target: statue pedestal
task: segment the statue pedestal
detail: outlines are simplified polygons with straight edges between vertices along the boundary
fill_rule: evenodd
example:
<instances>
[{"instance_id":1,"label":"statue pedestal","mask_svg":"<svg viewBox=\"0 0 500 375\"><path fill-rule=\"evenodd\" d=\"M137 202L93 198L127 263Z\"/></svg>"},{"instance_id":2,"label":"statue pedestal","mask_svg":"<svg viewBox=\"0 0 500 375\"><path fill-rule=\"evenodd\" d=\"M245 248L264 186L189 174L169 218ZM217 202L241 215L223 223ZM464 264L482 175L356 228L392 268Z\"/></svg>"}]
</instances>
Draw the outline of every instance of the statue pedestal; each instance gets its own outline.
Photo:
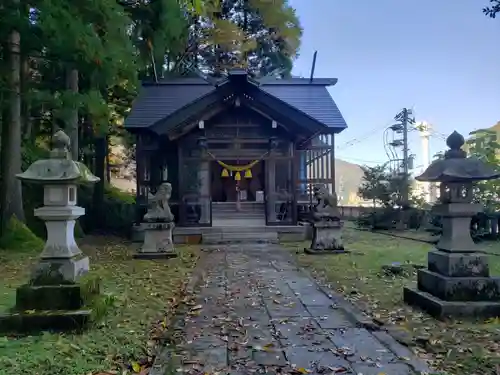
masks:
<instances>
[{"instance_id":1,"label":"statue pedestal","mask_svg":"<svg viewBox=\"0 0 500 375\"><path fill-rule=\"evenodd\" d=\"M144 242L142 246L134 256L137 259L164 259L177 257L174 247L173 240L173 230L176 225L172 222L150 222L148 223L142 223L142 227L144 231Z\"/></svg>"},{"instance_id":2,"label":"statue pedestal","mask_svg":"<svg viewBox=\"0 0 500 375\"><path fill-rule=\"evenodd\" d=\"M417 288L404 288L404 301L409 304L417 306L440 319L451 317L495 317L500 315L500 277L489 277L488 256L475 251L476 247L471 238L469 228L472 215L481 210L479 205L456 203L436 206L434 211L442 216L444 230L436 250L429 252L428 257L428 269L419 269L417 276Z\"/></svg>"},{"instance_id":3,"label":"statue pedestal","mask_svg":"<svg viewBox=\"0 0 500 375\"><path fill-rule=\"evenodd\" d=\"M313 231L313 236L311 245L309 249L304 249L305 253L310 254L333 254L344 253L348 252L344 248L342 238L343 221L338 220L333 221L321 221L313 223L312 227Z\"/></svg>"}]
</instances>

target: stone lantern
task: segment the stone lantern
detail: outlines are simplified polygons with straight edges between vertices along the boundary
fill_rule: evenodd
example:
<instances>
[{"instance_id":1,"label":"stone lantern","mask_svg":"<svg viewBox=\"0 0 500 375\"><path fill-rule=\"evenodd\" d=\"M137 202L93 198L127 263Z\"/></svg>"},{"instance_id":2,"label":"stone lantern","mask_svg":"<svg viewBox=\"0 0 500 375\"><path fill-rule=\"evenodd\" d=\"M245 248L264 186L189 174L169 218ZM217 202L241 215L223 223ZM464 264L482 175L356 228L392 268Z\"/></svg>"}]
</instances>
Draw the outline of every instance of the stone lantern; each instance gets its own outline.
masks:
<instances>
[{"instance_id":1,"label":"stone lantern","mask_svg":"<svg viewBox=\"0 0 500 375\"><path fill-rule=\"evenodd\" d=\"M467 158L465 152L461 149L465 142L464 137L455 131L447 139L448 150L443 160L434 161L421 176L416 177L417 181L440 182L440 200L433 208L433 213L440 216L443 224L442 235L434 250L428 253L428 268L418 270L417 289L404 288L404 302L420 307L436 317L441 318L456 316L487 317L500 315L500 277L489 277L488 256L478 252L470 234L471 218L483 209L480 204L472 204L473 196L473 182L500 178L500 174L476 158Z\"/></svg>"},{"instance_id":2,"label":"stone lantern","mask_svg":"<svg viewBox=\"0 0 500 375\"><path fill-rule=\"evenodd\" d=\"M98 285L82 287L80 277L89 272L89 258L82 253L75 241L74 232L76 220L85 214L85 209L76 205L77 201L77 185L81 183L95 183L100 179L93 175L87 167L79 162L72 160L69 152L70 138L60 129L53 137L53 147L50 153L50 158L36 161L24 172L16 176L22 181L42 185L44 189L44 206L35 209L34 215L45 222L47 233L47 239L39 260L32 271L29 283L17 289L15 313L11 316L14 329L29 329L76 328L85 322L91 312L82 310L85 300L85 293L92 293L98 290ZM23 311L31 312L23 315Z\"/></svg>"}]
</instances>

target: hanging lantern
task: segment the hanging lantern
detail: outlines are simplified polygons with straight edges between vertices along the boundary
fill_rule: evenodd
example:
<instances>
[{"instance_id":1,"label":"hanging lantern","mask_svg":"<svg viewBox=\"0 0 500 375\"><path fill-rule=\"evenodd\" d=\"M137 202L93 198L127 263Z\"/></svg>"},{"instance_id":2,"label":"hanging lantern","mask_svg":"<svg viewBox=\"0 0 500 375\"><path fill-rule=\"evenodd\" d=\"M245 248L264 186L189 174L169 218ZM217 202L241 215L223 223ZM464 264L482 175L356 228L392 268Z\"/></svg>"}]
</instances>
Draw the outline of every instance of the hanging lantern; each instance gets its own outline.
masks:
<instances>
[{"instance_id":1,"label":"hanging lantern","mask_svg":"<svg viewBox=\"0 0 500 375\"><path fill-rule=\"evenodd\" d=\"M225 168L222 170L221 177L229 177L229 173L227 169Z\"/></svg>"},{"instance_id":2,"label":"hanging lantern","mask_svg":"<svg viewBox=\"0 0 500 375\"><path fill-rule=\"evenodd\" d=\"M241 175L239 171L235 173L235 180L237 181L241 181Z\"/></svg>"},{"instance_id":3,"label":"hanging lantern","mask_svg":"<svg viewBox=\"0 0 500 375\"><path fill-rule=\"evenodd\" d=\"M252 177L252 173L251 169L249 169L245 170L244 178L245 177L247 179L251 179Z\"/></svg>"}]
</instances>

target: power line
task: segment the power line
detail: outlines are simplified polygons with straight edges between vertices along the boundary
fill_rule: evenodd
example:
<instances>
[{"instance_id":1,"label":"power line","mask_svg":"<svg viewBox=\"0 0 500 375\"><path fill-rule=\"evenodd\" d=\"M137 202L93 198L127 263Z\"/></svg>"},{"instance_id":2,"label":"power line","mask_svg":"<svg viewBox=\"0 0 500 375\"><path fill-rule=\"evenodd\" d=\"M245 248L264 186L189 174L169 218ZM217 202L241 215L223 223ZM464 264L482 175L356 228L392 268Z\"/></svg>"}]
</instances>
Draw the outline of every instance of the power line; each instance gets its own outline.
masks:
<instances>
[{"instance_id":1,"label":"power line","mask_svg":"<svg viewBox=\"0 0 500 375\"><path fill-rule=\"evenodd\" d=\"M373 128L366 133L365 133L363 137L359 138L359 137L352 138L352 139L344 143L336 148L338 150L350 147L363 141L375 134L379 131L384 129L387 125L383 125L385 126L377 126Z\"/></svg>"},{"instance_id":2,"label":"power line","mask_svg":"<svg viewBox=\"0 0 500 375\"><path fill-rule=\"evenodd\" d=\"M360 162L369 163L373 163L382 164L386 161L376 160L369 160L356 158L345 156L335 156L338 158L342 160L348 161L350 160Z\"/></svg>"}]
</instances>

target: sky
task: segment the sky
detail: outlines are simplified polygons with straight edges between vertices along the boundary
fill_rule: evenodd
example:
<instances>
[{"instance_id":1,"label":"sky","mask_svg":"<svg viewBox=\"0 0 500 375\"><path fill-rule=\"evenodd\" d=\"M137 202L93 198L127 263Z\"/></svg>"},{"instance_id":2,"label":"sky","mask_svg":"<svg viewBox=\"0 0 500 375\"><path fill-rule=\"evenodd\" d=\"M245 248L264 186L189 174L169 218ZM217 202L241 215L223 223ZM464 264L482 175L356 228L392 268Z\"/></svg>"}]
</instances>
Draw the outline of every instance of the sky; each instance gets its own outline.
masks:
<instances>
[{"instance_id":1,"label":"sky","mask_svg":"<svg viewBox=\"0 0 500 375\"><path fill-rule=\"evenodd\" d=\"M488 4L487 0L290 0L290 4L297 10L304 32L299 56L294 66L293 74L309 78L314 50L318 52L314 77L338 78L338 83L329 89L349 128L336 137L337 157L358 164L379 164L388 160L383 147L383 129L395 123L394 117L403 107L412 108L416 121L426 121L432 125L435 132L430 141L431 155L446 148L442 134L449 135L454 129L466 136L472 130L493 126L500 118L500 18L492 19L482 14L482 8ZM412 132L409 137L411 153L416 154L416 168L422 163L422 146L417 132Z\"/></svg>"}]
</instances>

